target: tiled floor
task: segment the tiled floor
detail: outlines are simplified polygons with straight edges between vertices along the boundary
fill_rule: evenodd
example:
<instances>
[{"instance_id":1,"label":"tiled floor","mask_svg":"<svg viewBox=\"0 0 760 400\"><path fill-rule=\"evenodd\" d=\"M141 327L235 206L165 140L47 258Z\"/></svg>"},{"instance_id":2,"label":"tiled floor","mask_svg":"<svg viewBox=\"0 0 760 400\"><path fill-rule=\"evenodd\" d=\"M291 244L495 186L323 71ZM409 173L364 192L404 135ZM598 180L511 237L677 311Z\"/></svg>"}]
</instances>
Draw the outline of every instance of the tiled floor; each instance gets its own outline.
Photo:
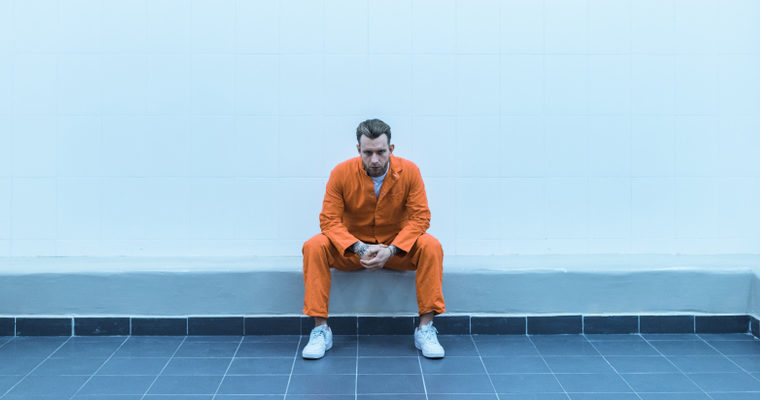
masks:
<instances>
[{"instance_id":1,"label":"tiled floor","mask_svg":"<svg viewBox=\"0 0 760 400\"><path fill-rule=\"evenodd\" d=\"M500 336L473 335L439 336L448 353L444 360L426 360L414 349L411 336L336 336L334 348L321 360L307 361L300 358L300 351L308 338L295 336L198 337L0 337L0 400L36 399L170 400L177 399L218 400L267 399L424 399L619 400L636 399L699 400L703 399L734 400L760 399L760 341L748 335L636 335Z\"/></svg>"}]
</instances>

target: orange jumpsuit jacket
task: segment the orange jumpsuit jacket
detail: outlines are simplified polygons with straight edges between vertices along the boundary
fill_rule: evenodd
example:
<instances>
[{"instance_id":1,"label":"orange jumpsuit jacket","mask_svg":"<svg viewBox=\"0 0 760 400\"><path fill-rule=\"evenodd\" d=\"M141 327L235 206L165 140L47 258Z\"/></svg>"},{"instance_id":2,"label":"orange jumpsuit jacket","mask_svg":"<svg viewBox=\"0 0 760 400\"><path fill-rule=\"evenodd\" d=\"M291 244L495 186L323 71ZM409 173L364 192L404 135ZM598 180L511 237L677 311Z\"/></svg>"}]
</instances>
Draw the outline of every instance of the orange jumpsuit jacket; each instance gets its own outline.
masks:
<instances>
[{"instance_id":1,"label":"orange jumpsuit jacket","mask_svg":"<svg viewBox=\"0 0 760 400\"><path fill-rule=\"evenodd\" d=\"M350 247L359 240L365 243L382 243L395 246L405 252L409 252L417 239L421 235L429 228L430 216L424 184L418 167L410 161L390 154L389 168L377 198L374 189L374 182L364 169L361 157L353 158L339 164L332 170L326 189L320 220L321 231L342 254L350 257Z\"/></svg>"}]
</instances>

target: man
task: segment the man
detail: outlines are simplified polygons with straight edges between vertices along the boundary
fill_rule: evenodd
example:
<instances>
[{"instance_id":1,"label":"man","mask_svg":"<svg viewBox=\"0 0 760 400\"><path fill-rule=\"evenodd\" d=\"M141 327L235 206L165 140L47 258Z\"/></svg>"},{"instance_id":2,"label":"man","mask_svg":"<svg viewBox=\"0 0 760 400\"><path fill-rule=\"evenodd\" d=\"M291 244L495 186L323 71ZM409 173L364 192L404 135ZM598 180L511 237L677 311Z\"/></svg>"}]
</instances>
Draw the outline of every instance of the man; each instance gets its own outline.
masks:
<instances>
[{"instance_id":1,"label":"man","mask_svg":"<svg viewBox=\"0 0 760 400\"><path fill-rule=\"evenodd\" d=\"M437 339L437 332L432 323L434 315L446 312L441 288L442 278L443 251L439 242L425 231L429 228L430 214L423 182L418 167L410 161L393 156L390 127L378 118L363 121L356 129L359 156L344 162L334 168L327 184L320 220L321 233L308 240L303 246L305 291L304 314L315 318L315 326L302 356L308 359L320 359L332 346L332 333L327 323L331 276L330 267L346 271L364 268L373 271L383 268L402 270L416 270L416 286L420 323L414 333L414 344L427 358L441 358L446 354Z\"/></svg>"}]
</instances>

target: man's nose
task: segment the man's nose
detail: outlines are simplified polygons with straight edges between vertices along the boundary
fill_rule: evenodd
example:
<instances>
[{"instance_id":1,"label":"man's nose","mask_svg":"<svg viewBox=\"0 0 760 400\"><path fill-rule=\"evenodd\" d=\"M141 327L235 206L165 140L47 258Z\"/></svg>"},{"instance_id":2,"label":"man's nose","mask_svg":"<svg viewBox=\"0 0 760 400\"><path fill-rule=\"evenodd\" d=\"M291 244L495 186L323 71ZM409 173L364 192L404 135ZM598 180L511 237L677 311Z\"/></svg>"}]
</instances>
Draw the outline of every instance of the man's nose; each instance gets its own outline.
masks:
<instances>
[{"instance_id":1,"label":"man's nose","mask_svg":"<svg viewBox=\"0 0 760 400\"><path fill-rule=\"evenodd\" d=\"M371 160L372 163L375 163L379 161L379 158L377 154L373 154Z\"/></svg>"}]
</instances>

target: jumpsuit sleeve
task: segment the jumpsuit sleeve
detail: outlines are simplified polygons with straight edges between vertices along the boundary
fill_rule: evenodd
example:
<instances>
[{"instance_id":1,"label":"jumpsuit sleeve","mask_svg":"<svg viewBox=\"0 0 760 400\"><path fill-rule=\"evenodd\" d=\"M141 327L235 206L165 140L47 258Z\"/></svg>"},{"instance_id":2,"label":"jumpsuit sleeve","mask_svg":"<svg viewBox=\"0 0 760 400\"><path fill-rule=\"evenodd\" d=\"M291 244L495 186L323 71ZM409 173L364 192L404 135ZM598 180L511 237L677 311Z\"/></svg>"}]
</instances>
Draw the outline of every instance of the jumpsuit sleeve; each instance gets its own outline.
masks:
<instances>
[{"instance_id":1,"label":"jumpsuit sleeve","mask_svg":"<svg viewBox=\"0 0 760 400\"><path fill-rule=\"evenodd\" d=\"M333 170L327 183L325 196L323 202L322 211L319 216L320 222L320 227L322 232L338 250L341 254L348 255L347 252L355 242L360 241L348 231L342 220L345 207L345 201L343 195L343 188L340 172Z\"/></svg>"},{"instance_id":2,"label":"jumpsuit sleeve","mask_svg":"<svg viewBox=\"0 0 760 400\"><path fill-rule=\"evenodd\" d=\"M408 222L392 242L393 245L405 252L409 252L419 236L425 233L430 225L431 214L428 205L424 184L419 169L415 166L409 166L407 170L410 175L410 191L405 203L406 208L408 215Z\"/></svg>"}]
</instances>

